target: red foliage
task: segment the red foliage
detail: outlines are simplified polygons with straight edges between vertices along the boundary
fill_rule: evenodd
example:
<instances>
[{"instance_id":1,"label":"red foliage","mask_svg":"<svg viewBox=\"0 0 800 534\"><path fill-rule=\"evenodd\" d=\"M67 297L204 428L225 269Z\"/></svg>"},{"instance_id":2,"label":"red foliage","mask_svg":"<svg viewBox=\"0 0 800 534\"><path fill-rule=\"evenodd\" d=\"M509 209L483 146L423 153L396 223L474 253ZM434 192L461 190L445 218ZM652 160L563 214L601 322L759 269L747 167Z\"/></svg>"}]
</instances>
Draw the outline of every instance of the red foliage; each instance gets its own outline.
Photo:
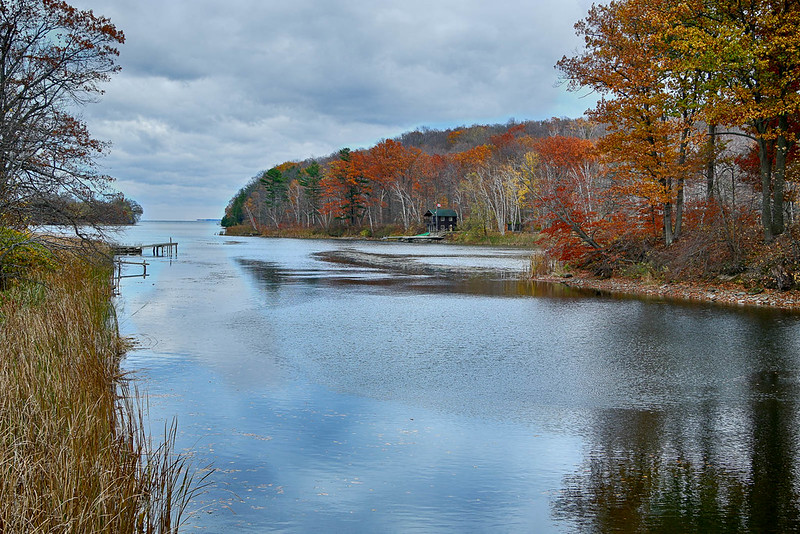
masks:
<instances>
[{"instance_id":1,"label":"red foliage","mask_svg":"<svg viewBox=\"0 0 800 534\"><path fill-rule=\"evenodd\" d=\"M759 152L757 144L752 143L747 152L741 153L735 156L734 161L740 172L740 179L744 182L752 186L755 191L762 191L762 180L760 172L760 165ZM789 150L787 156L786 170L787 174L786 179L791 182L795 182L800 181L800 176L798 176L798 163L800 163L800 146L793 144ZM768 154L770 165L774 165L774 148ZM785 195L790 195L791 191L787 190ZM792 200L788 196L786 200Z\"/></svg>"},{"instance_id":2,"label":"red foliage","mask_svg":"<svg viewBox=\"0 0 800 534\"><path fill-rule=\"evenodd\" d=\"M351 224L357 224L366 206L367 200L371 192L368 180L364 177L365 157L363 152L351 152L347 149L343 149L340 153L340 158L329 163L326 174L321 182L324 195L322 211L335 217L346 220Z\"/></svg>"},{"instance_id":3,"label":"red foliage","mask_svg":"<svg viewBox=\"0 0 800 534\"><path fill-rule=\"evenodd\" d=\"M532 183L529 187L534 206L542 218L543 234L550 237L552 255L567 262L583 256L589 251L603 248L608 221L604 216L605 186L600 170L596 149L591 141L573 137L553 136L533 141L535 157L528 160Z\"/></svg>"}]
</instances>

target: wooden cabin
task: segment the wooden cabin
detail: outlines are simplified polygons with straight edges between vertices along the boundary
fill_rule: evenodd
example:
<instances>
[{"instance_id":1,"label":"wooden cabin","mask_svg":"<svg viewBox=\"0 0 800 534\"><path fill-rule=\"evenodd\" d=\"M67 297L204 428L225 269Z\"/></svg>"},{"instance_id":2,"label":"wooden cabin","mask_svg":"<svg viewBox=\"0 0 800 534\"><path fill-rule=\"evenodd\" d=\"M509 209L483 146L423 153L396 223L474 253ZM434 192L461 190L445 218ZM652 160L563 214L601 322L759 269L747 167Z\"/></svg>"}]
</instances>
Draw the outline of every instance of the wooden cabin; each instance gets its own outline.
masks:
<instances>
[{"instance_id":1,"label":"wooden cabin","mask_svg":"<svg viewBox=\"0 0 800 534\"><path fill-rule=\"evenodd\" d=\"M456 229L458 217L456 211L451 209L435 208L436 209L428 210L424 215L424 217L428 231L430 232L451 231Z\"/></svg>"}]
</instances>

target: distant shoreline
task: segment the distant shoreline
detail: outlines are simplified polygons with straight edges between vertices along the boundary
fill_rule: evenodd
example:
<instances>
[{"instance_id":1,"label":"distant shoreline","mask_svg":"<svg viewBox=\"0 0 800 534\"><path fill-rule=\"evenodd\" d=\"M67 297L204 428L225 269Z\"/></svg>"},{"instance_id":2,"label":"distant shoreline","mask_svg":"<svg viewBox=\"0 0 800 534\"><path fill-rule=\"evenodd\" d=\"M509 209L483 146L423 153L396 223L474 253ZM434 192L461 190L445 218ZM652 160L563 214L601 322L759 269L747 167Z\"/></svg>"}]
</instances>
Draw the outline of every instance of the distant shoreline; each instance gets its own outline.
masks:
<instances>
[{"instance_id":1,"label":"distant shoreline","mask_svg":"<svg viewBox=\"0 0 800 534\"><path fill-rule=\"evenodd\" d=\"M222 219L216 218L212 218L210 219L187 219L183 220L165 219L144 219L139 221L139 223L183 223L206 222L213 222L220 223Z\"/></svg>"}]
</instances>

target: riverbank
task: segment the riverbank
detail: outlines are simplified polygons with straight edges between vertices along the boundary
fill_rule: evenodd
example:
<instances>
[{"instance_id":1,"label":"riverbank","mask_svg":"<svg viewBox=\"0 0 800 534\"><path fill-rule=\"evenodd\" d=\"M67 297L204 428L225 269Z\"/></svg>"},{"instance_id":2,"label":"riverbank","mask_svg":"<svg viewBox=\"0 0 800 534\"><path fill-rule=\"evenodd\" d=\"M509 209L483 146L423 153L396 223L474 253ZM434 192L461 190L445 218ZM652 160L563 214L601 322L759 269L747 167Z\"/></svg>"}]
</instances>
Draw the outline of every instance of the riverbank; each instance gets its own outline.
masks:
<instances>
[{"instance_id":1,"label":"riverbank","mask_svg":"<svg viewBox=\"0 0 800 534\"><path fill-rule=\"evenodd\" d=\"M111 266L107 259L65 256L51 257L51 268L28 269L25 281L16 281L0 294L0 532L167 532L178 526L192 486L192 476L187 474L184 458L173 455L174 426L168 430L163 442L153 441L146 429L143 403L118 365L127 345L117 332L111 292Z\"/></svg>"},{"instance_id":2,"label":"riverbank","mask_svg":"<svg viewBox=\"0 0 800 534\"><path fill-rule=\"evenodd\" d=\"M348 228L338 228L334 231L326 231L319 228L291 227L276 229L268 229L258 232L248 225L239 225L225 228L224 235L233 236L310 239L357 240L376 241L391 237L404 236L413 236L425 232L424 228L420 227L410 231L404 231L401 227L393 226L381 227L374 230L365 229L358 231L348 232ZM505 234L485 232L479 229L474 229L469 231L457 231L445 234L445 239L441 242L464 245L523 248L534 247L538 238L533 234L517 232L509 232Z\"/></svg>"},{"instance_id":3,"label":"riverbank","mask_svg":"<svg viewBox=\"0 0 800 534\"><path fill-rule=\"evenodd\" d=\"M721 281L715 284L691 281L665 283L661 281L615 277L605 279L594 277L585 272L578 271L565 275L533 275L521 272L520 276L535 282L558 284L577 289L594 291L616 295L640 298L655 298L667 300L710 303L733 306L768 307L796 311L800 312L800 290L781 291L768 289L749 290L732 282ZM428 265L400 255L384 254L374 254L349 250L327 252L319 255L322 260L365 267L370 267L410 274L453 275L464 275L464 271L441 265ZM489 268L469 270L473 271L492 272Z\"/></svg>"},{"instance_id":4,"label":"riverbank","mask_svg":"<svg viewBox=\"0 0 800 534\"><path fill-rule=\"evenodd\" d=\"M553 274L528 276L531 281L560 284L570 287L632 297L657 298L682 301L710 303L733 306L768 307L800 312L800 290L781 291L767 288L750 290L733 282L720 281L715 283L691 280L666 283L658 280L638 279L620 277L598 278L587 272L577 271L566 277ZM408 272L435 274L443 271L442 267L428 267L388 255L379 255L337 252L323 256L330 261ZM535 238L521 238L515 234L504 236L467 238L454 234L441 243L474 246L520 248L535 247ZM380 240L362 235L346 236L329 236L318 234L311 235L278 231L261 237L283 237L367 241ZM243 235L234 231L231 235Z\"/></svg>"},{"instance_id":5,"label":"riverbank","mask_svg":"<svg viewBox=\"0 0 800 534\"><path fill-rule=\"evenodd\" d=\"M635 297L655 298L684 301L710 303L733 306L769 307L800 312L800 290L781 291L770 289L748 290L732 282L708 283L689 281L666 283L655 281L614 277L606 279L593 277L587 273L580 272L569 277L553 275L541 275L530 277L534 281L563 284L569 287L592 290L604 293Z\"/></svg>"}]
</instances>

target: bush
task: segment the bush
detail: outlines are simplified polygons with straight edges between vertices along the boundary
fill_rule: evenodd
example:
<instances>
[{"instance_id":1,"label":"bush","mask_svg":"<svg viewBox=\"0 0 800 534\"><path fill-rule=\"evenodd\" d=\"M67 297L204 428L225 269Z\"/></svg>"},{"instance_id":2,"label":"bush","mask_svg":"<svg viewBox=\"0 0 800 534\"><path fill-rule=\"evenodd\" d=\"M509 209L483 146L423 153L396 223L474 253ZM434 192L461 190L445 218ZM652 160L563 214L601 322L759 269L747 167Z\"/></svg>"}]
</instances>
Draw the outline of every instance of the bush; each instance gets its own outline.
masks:
<instances>
[{"instance_id":1,"label":"bush","mask_svg":"<svg viewBox=\"0 0 800 534\"><path fill-rule=\"evenodd\" d=\"M225 228L225 235L234 236L247 236L258 235L258 233L251 225L247 224L239 224L235 225L230 225Z\"/></svg>"},{"instance_id":2,"label":"bush","mask_svg":"<svg viewBox=\"0 0 800 534\"><path fill-rule=\"evenodd\" d=\"M32 273L40 271L53 271L57 266L55 259L48 249L41 245L32 234L21 232L8 228L0 228L0 291L7 289L16 283L29 277Z\"/></svg>"},{"instance_id":3,"label":"bush","mask_svg":"<svg viewBox=\"0 0 800 534\"><path fill-rule=\"evenodd\" d=\"M786 232L769 244L753 248L750 252L750 259L747 270L743 275L744 282L753 287L765 287L783 291L795 288L800 280L800 222L788 228Z\"/></svg>"}]
</instances>

